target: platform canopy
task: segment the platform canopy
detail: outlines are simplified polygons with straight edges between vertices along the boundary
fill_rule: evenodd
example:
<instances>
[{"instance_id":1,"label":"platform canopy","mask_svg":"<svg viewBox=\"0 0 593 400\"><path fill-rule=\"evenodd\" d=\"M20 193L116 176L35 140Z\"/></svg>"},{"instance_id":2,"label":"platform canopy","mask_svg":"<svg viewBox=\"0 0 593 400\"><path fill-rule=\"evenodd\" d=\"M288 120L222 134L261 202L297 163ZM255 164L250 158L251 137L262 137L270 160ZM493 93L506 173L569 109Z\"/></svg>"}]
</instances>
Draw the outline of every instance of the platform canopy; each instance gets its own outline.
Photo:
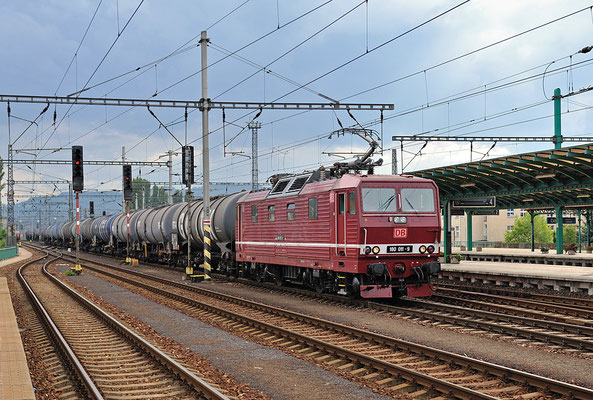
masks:
<instances>
[{"instance_id":1,"label":"platform canopy","mask_svg":"<svg viewBox=\"0 0 593 400\"><path fill-rule=\"evenodd\" d=\"M441 203L451 200L496 196L496 208L505 209L518 208L529 209L562 207L593 208L593 144L519 154L491 159L405 173L412 175L432 179L439 187Z\"/></svg>"}]
</instances>

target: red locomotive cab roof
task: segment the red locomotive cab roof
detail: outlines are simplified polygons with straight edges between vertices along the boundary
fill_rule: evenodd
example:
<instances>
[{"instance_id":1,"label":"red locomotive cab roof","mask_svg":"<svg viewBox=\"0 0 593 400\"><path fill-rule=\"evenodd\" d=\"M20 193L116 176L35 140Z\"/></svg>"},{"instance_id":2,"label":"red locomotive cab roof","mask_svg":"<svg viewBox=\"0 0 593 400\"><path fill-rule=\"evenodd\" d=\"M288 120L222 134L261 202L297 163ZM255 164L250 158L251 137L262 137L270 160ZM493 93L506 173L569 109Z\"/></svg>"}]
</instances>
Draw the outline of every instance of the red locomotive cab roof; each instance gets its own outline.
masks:
<instances>
[{"instance_id":1,"label":"red locomotive cab roof","mask_svg":"<svg viewBox=\"0 0 593 400\"><path fill-rule=\"evenodd\" d=\"M332 190L349 189L359 187L367 182L373 185L386 185L411 183L418 184L429 184L436 190L438 189L432 180L417 177L409 175L368 175L355 174L351 175L345 175L337 179L328 179L320 181L315 181L306 183L299 192L296 192L291 195L311 195ZM270 190L261 190L254 192L250 192L239 200L238 203L254 202L279 198L291 197L290 193L275 197L270 196Z\"/></svg>"}]
</instances>

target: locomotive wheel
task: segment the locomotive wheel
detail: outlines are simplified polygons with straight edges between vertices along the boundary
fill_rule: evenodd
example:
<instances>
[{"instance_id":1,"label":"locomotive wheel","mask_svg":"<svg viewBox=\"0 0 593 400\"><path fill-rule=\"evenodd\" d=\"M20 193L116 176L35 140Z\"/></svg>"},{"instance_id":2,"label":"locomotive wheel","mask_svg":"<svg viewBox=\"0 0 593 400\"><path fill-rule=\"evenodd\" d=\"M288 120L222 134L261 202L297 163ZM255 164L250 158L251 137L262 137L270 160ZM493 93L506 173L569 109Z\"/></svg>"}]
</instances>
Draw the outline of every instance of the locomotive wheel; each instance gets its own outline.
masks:
<instances>
[{"instance_id":1,"label":"locomotive wheel","mask_svg":"<svg viewBox=\"0 0 593 400\"><path fill-rule=\"evenodd\" d=\"M320 278L314 278L313 282L315 291L320 294L324 292L324 288L322 282Z\"/></svg>"}]
</instances>

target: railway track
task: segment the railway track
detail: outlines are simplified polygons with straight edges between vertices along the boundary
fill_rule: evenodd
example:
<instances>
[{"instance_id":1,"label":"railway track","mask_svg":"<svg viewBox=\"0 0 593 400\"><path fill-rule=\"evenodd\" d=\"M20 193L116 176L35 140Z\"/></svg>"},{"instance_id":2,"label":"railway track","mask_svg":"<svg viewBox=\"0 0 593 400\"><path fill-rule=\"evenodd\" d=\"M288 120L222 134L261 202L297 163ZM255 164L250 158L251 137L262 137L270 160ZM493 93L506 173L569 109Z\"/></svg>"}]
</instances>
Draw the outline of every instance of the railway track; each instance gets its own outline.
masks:
<instances>
[{"instance_id":1,"label":"railway track","mask_svg":"<svg viewBox=\"0 0 593 400\"><path fill-rule=\"evenodd\" d=\"M61 258L56 256L39 268L32 268L38 261L23 265L18 271L17 276L38 314L49 331L49 335L69 364L68 368L74 371L85 397L95 399L132 399L153 398L198 399L229 399L225 395L126 327L48 272L47 266Z\"/></svg>"},{"instance_id":2,"label":"railway track","mask_svg":"<svg viewBox=\"0 0 593 400\"><path fill-rule=\"evenodd\" d=\"M260 283L245 279L238 279L239 283L284 293L290 293L296 296L314 298L324 301L369 308L422 322L426 322L447 327L455 327L471 329L473 333L503 337L507 340L514 340L521 344L528 343L535 346L543 345L552 350L568 350L572 354L580 354L593 357L593 320L545 311L483 301L442 296L438 295L429 300L421 299L405 299L401 306L384 303L368 301L329 294L317 293L297 288L286 287L264 282ZM228 280L225 276L219 274L217 279ZM156 264L149 264L154 267L163 268L163 266Z\"/></svg>"},{"instance_id":3,"label":"railway track","mask_svg":"<svg viewBox=\"0 0 593 400\"><path fill-rule=\"evenodd\" d=\"M507 288L492 287L486 286L478 286L458 284L440 284L440 288L452 289L456 289L473 292L492 294L534 300L559 305L566 305L586 309L593 310L593 299L587 298L561 296L538 293L527 291L515 290Z\"/></svg>"},{"instance_id":4,"label":"railway track","mask_svg":"<svg viewBox=\"0 0 593 400\"><path fill-rule=\"evenodd\" d=\"M292 351L317 362L347 372L358 379L368 380L394 393L429 398L442 398L446 396L471 399L516 398L593 398L593 391L588 389L424 346L270 306L178 282L94 261L87 261L85 267L108 278L133 286L136 292L154 298L172 308L214 324L223 326L230 331Z\"/></svg>"}]
</instances>

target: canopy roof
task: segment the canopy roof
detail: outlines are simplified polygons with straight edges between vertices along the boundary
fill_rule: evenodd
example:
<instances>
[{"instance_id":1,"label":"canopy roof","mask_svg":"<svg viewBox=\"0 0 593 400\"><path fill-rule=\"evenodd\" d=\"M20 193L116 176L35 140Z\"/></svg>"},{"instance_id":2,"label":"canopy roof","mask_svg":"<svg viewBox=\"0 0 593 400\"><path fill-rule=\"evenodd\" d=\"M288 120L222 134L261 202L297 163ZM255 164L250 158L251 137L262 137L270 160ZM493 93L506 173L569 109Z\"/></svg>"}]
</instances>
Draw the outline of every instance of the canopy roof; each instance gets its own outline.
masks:
<instances>
[{"instance_id":1,"label":"canopy roof","mask_svg":"<svg viewBox=\"0 0 593 400\"><path fill-rule=\"evenodd\" d=\"M519 154L492 159L411 172L407 174L434 180L440 191L441 203L450 200L492 196L496 196L496 208L548 208L558 206L576 206L584 208L593 207L593 144L579 145L578 146Z\"/></svg>"}]
</instances>

